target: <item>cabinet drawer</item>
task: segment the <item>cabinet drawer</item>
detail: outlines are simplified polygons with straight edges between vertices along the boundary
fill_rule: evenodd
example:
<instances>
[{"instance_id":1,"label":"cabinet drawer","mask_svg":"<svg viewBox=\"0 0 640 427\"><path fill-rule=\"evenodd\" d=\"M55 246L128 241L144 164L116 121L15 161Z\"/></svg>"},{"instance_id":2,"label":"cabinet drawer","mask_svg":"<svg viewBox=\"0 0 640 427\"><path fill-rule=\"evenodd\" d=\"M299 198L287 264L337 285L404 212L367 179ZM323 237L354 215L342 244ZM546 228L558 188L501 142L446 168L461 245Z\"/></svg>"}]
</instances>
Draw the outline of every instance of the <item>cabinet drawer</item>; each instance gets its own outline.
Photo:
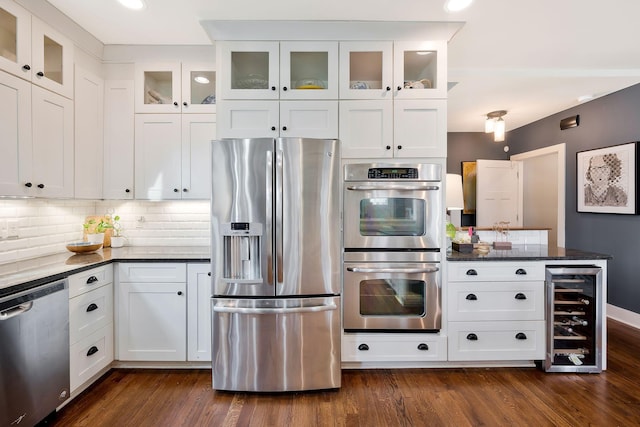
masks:
<instances>
[{"instance_id":1,"label":"cabinet drawer","mask_svg":"<svg viewBox=\"0 0 640 427\"><path fill-rule=\"evenodd\" d=\"M102 369L108 366L114 360L113 331L113 322L109 324L83 339L74 344L70 348L70 387L72 392L88 380Z\"/></svg>"},{"instance_id":2,"label":"cabinet drawer","mask_svg":"<svg viewBox=\"0 0 640 427\"><path fill-rule=\"evenodd\" d=\"M70 343L73 344L79 340L84 338L108 324L113 322L113 285L110 284L70 299L69 304L69 325Z\"/></svg>"},{"instance_id":3,"label":"cabinet drawer","mask_svg":"<svg viewBox=\"0 0 640 427\"><path fill-rule=\"evenodd\" d=\"M507 360L542 360L545 356L545 321L517 321L515 322L449 322L448 354L451 361L484 361Z\"/></svg>"},{"instance_id":4,"label":"cabinet drawer","mask_svg":"<svg viewBox=\"0 0 640 427\"><path fill-rule=\"evenodd\" d=\"M512 262L506 261L502 262L448 262L449 281L487 281L496 280L503 281L507 280L512 281L525 281L544 280L545 274L545 265L540 262Z\"/></svg>"},{"instance_id":5,"label":"cabinet drawer","mask_svg":"<svg viewBox=\"0 0 640 427\"><path fill-rule=\"evenodd\" d=\"M544 281L532 281L530 282L479 282L475 283L461 282L449 282L448 287L448 315L450 321L514 320L544 320Z\"/></svg>"},{"instance_id":6,"label":"cabinet drawer","mask_svg":"<svg viewBox=\"0 0 640 427\"><path fill-rule=\"evenodd\" d=\"M446 337L441 337L436 334L394 334L344 334L342 338L342 362L397 362L420 361L446 361Z\"/></svg>"},{"instance_id":7,"label":"cabinet drawer","mask_svg":"<svg viewBox=\"0 0 640 427\"><path fill-rule=\"evenodd\" d=\"M69 296L71 298L113 282L113 269L112 265L107 265L99 267L69 276Z\"/></svg>"},{"instance_id":8,"label":"cabinet drawer","mask_svg":"<svg viewBox=\"0 0 640 427\"><path fill-rule=\"evenodd\" d=\"M155 283L167 283L186 282L186 263L118 263L118 282Z\"/></svg>"}]
</instances>

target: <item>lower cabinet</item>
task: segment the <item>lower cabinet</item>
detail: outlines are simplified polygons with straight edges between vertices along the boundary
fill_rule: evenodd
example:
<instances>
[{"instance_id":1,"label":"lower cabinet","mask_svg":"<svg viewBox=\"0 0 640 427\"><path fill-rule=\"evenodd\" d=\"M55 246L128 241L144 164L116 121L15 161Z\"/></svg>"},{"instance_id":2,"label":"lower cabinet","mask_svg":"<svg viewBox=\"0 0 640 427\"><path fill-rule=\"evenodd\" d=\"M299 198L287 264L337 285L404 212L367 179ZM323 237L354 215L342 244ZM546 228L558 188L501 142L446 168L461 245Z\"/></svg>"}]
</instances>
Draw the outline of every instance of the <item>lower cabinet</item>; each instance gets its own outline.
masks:
<instances>
[{"instance_id":1,"label":"lower cabinet","mask_svg":"<svg viewBox=\"0 0 640 427\"><path fill-rule=\"evenodd\" d=\"M392 333L380 334L370 333L344 333L342 339L342 362L409 362L442 361L447 360L447 350L446 337L442 337L438 334Z\"/></svg>"},{"instance_id":2,"label":"lower cabinet","mask_svg":"<svg viewBox=\"0 0 640 427\"><path fill-rule=\"evenodd\" d=\"M187 316L187 357L189 361L211 361L211 341L212 337L211 310L211 263L194 263L187 266L187 297L188 301Z\"/></svg>"},{"instance_id":3,"label":"lower cabinet","mask_svg":"<svg viewBox=\"0 0 640 427\"><path fill-rule=\"evenodd\" d=\"M187 306L186 283L186 263L119 263L117 268L118 290L118 359L122 361L186 361L186 341L187 329L186 320Z\"/></svg>"},{"instance_id":4,"label":"lower cabinet","mask_svg":"<svg viewBox=\"0 0 640 427\"><path fill-rule=\"evenodd\" d=\"M69 292L70 296L69 307L70 363L70 387L72 393L88 385L94 376L110 365L114 358L113 274L112 265L107 265L69 276Z\"/></svg>"}]
</instances>

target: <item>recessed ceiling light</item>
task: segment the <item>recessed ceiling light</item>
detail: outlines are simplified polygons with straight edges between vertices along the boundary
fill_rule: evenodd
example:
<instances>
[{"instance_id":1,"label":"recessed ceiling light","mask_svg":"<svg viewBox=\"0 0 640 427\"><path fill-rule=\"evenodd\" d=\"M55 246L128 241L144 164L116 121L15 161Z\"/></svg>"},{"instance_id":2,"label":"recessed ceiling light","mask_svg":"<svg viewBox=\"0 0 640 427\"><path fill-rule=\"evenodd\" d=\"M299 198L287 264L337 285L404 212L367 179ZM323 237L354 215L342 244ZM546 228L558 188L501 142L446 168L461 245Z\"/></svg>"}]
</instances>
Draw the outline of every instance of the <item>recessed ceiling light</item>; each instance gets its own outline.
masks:
<instances>
[{"instance_id":1,"label":"recessed ceiling light","mask_svg":"<svg viewBox=\"0 0 640 427\"><path fill-rule=\"evenodd\" d=\"M128 9L137 10L141 10L147 7L143 0L118 0L118 2Z\"/></svg>"},{"instance_id":2,"label":"recessed ceiling light","mask_svg":"<svg viewBox=\"0 0 640 427\"><path fill-rule=\"evenodd\" d=\"M207 77L203 76L197 76L193 79L198 83L203 84L208 84L210 81Z\"/></svg>"},{"instance_id":3,"label":"recessed ceiling light","mask_svg":"<svg viewBox=\"0 0 640 427\"><path fill-rule=\"evenodd\" d=\"M433 53L433 51L416 51L416 54L419 55L428 55Z\"/></svg>"},{"instance_id":4,"label":"recessed ceiling light","mask_svg":"<svg viewBox=\"0 0 640 427\"><path fill-rule=\"evenodd\" d=\"M471 4L473 0L446 0L444 7L444 9L448 12L455 12L460 11L466 8Z\"/></svg>"}]
</instances>

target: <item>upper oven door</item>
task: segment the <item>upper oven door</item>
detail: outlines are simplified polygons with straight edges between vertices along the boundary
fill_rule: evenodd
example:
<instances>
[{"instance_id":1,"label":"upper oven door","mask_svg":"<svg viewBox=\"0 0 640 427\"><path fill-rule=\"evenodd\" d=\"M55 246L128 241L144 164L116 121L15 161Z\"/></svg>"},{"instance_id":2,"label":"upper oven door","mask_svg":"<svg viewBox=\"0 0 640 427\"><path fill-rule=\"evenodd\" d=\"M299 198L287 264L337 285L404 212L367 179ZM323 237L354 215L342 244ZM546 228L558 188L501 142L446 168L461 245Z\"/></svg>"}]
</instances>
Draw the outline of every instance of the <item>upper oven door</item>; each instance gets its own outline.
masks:
<instances>
[{"instance_id":1,"label":"upper oven door","mask_svg":"<svg viewBox=\"0 0 640 427\"><path fill-rule=\"evenodd\" d=\"M442 214L440 182L388 182L362 181L360 182L346 182L344 192L344 247L348 249L436 249L440 247Z\"/></svg>"}]
</instances>

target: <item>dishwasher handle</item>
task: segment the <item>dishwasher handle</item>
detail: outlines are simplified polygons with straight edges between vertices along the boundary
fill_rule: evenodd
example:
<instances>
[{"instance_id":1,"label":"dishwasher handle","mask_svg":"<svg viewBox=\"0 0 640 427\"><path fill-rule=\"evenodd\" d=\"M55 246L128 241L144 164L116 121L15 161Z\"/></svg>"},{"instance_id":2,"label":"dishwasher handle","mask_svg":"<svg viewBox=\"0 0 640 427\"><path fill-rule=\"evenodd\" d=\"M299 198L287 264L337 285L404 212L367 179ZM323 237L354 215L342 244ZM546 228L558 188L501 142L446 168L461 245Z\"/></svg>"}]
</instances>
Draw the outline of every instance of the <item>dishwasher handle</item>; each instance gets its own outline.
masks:
<instances>
[{"instance_id":1,"label":"dishwasher handle","mask_svg":"<svg viewBox=\"0 0 640 427\"><path fill-rule=\"evenodd\" d=\"M33 300L25 303L20 304L0 312L0 321L9 319L29 311L33 306Z\"/></svg>"},{"instance_id":2,"label":"dishwasher handle","mask_svg":"<svg viewBox=\"0 0 640 427\"><path fill-rule=\"evenodd\" d=\"M417 268L376 268L354 267L347 267L347 271L357 273L404 273L408 274L423 273L434 273L439 271L439 267Z\"/></svg>"}]
</instances>

